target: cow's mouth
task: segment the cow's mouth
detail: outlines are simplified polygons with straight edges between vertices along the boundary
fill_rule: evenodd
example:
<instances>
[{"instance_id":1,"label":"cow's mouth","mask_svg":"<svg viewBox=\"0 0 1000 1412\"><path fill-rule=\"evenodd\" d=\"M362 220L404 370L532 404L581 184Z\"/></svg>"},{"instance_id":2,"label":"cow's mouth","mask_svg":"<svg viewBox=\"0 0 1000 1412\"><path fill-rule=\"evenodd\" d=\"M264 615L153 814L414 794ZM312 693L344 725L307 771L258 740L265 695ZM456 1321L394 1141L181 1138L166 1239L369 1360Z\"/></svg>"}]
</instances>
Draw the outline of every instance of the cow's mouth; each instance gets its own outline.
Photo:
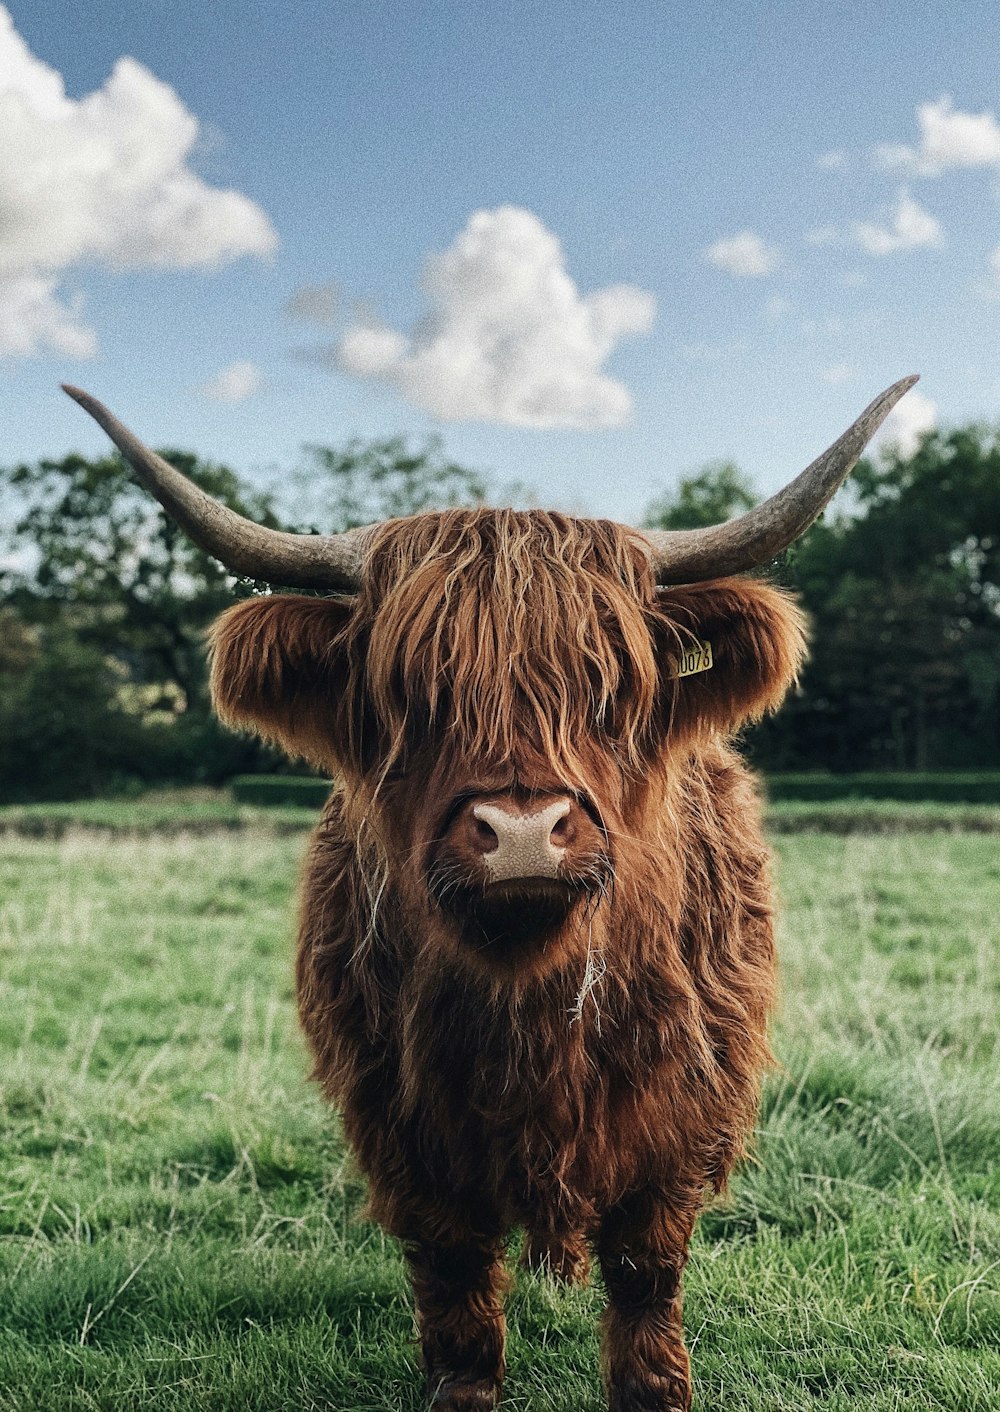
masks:
<instances>
[{"instance_id":1,"label":"cow's mouth","mask_svg":"<svg viewBox=\"0 0 1000 1412\"><path fill-rule=\"evenodd\" d=\"M432 881L432 891L439 906L459 924L462 939L465 944L487 956L510 958L520 952L538 950L563 927L575 908L594 899L594 888L588 884L559 877L525 877L473 885Z\"/></svg>"}]
</instances>

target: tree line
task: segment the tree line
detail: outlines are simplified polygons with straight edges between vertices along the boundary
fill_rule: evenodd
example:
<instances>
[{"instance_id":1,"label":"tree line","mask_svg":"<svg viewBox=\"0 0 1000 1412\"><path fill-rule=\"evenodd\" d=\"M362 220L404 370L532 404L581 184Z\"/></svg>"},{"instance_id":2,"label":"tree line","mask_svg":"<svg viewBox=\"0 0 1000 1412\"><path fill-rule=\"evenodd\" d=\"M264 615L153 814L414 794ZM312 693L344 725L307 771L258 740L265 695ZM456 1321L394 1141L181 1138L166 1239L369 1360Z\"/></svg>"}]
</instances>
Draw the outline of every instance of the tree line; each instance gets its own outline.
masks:
<instances>
[{"instance_id":1,"label":"tree line","mask_svg":"<svg viewBox=\"0 0 1000 1412\"><path fill-rule=\"evenodd\" d=\"M236 773L284 768L260 743L224 732L209 710L203 640L205 628L227 604L264 586L231 579L215 561L191 544L136 484L117 453L92 461L77 455L0 470L0 798L10 800L73 797L166 782L220 783ZM974 425L926 435L910 457L890 449L859 465L837 505L766 572L799 594L812 622L812 654L799 687L783 710L747 738L754 761L765 769L806 770L973 768L1000 765L1000 430ZM166 458L222 503L271 527L326 533L424 509L489 502L494 489L487 478L448 459L436 439L413 449L404 439L307 448L308 466L297 479L297 512L282 512L274 495L253 489L230 469L167 449ZM732 463L712 463L649 506L646 525L687 529L717 522L756 504L756 490Z\"/></svg>"}]
</instances>

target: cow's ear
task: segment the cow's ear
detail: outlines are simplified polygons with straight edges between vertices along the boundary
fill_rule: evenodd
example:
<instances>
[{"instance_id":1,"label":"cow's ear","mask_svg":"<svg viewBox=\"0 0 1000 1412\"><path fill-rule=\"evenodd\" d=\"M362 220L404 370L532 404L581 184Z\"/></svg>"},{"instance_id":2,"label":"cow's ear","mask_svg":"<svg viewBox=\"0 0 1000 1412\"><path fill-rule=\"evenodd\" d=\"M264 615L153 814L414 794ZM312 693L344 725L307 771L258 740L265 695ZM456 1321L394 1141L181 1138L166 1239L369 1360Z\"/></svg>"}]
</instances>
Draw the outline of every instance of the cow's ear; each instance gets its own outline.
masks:
<instances>
[{"instance_id":1,"label":"cow's ear","mask_svg":"<svg viewBox=\"0 0 1000 1412\"><path fill-rule=\"evenodd\" d=\"M805 617L789 594L756 580L734 578L662 590L657 595L657 618L665 724L672 738L733 729L776 708L800 672L806 653Z\"/></svg>"},{"instance_id":2,"label":"cow's ear","mask_svg":"<svg viewBox=\"0 0 1000 1412\"><path fill-rule=\"evenodd\" d=\"M212 704L222 721L235 728L251 730L289 753L327 770L334 766L333 747L344 675L343 658L337 643L351 612L350 601L279 594L245 600L223 613L209 632Z\"/></svg>"}]
</instances>

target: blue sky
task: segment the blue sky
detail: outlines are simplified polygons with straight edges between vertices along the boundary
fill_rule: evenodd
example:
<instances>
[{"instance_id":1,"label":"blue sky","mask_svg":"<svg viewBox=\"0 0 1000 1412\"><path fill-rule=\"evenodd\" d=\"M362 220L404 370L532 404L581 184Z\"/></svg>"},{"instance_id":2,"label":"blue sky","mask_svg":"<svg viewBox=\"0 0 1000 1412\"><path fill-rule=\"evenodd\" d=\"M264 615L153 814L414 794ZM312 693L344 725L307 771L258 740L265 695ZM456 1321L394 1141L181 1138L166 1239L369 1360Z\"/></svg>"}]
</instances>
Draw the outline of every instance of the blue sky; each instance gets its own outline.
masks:
<instances>
[{"instance_id":1,"label":"blue sky","mask_svg":"<svg viewBox=\"0 0 1000 1412\"><path fill-rule=\"evenodd\" d=\"M654 493L714 457L732 457L769 491L819 453L884 385L914 370L924 377L894 432L906 440L934 420L1000 419L1000 77L1000 11L991 4L639 3L233 3L13 1L0 23L0 394L4 462L107 445L56 388L65 379L91 389L150 442L193 448L265 483L280 484L306 443L440 430L453 457L535 488L540 502L634 520Z\"/></svg>"}]
</instances>

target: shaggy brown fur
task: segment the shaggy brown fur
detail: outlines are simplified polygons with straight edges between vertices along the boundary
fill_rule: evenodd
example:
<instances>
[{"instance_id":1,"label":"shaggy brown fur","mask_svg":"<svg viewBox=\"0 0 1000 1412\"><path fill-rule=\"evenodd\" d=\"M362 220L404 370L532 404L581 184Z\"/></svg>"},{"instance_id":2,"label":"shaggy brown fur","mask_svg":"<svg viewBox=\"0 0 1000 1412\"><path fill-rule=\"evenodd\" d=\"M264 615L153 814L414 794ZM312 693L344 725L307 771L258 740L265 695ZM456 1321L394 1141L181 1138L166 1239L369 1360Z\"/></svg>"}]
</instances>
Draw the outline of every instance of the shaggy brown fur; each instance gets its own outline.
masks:
<instances>
[{"instance_id":1,"label":"shaggy brown fur","mask_svg":"<svg viewBox=\"0 0 1000 1412\"><path fill-rule=\"evenodd\" d=\"M724 736L779 703L803 659L802 618L787 596L754 580L729 580L656 592L639 539L621 526L542 513L482 510L428 515L380 527L356 600L276 596L243 602L214 628L213 692L220 715L335 773L339 782L314 839L303 890L298 966L299 1008L324 1090L341 1109L348 1138L368 1178L373 1215L403 1242L412 1275L431 1403L443 1412L477 1412L495 1405L504 1372L504 1248L512 1227L526 1228L525 1259L569 1278L582 1277L593 1246L608 1290L602 1352L611 1409L687 1409L691 1385L682 1334L680 1288L690 1234L707 1189L721 1189L754 1121L773 983L772 904L754 786ZM441 859L455 800L492 793L523 800L566 796L581 800L601 830L579 858L567 851L565 895L558 918L541 920L534 895L504 894L512 946L488 942L448 899L459 881L471 895L485 886ZM679 651L694 639L710 640L716 665L702 675L676 678Z\"/></svg>"}]
</instances>

